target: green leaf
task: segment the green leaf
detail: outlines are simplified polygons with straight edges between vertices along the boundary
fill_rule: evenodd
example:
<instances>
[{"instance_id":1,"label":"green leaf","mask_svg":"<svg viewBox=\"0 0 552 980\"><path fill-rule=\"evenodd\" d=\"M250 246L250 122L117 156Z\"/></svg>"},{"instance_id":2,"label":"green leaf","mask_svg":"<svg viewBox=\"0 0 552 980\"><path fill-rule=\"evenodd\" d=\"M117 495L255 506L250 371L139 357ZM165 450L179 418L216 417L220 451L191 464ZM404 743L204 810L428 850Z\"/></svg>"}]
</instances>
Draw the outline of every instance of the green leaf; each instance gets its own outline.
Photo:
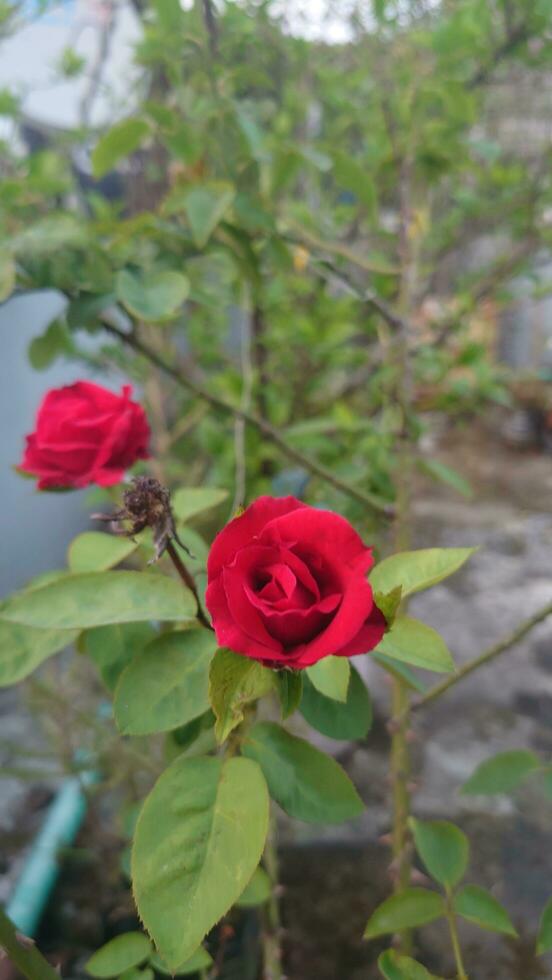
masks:
<instances>
[{"instance_id":1,"label":"green leaf","mask_svg":"<svg viewBox=\"0 0 552 980\"><path fill-rule=\"evenodd\" d=\"M223 742L234 728L243 721L245 707L250 703L268 694L274 687L274 675L270 670L254 660L225 649L220 649L216 653L211 665L209 683L209 695L211 706L216 717L215 734L218 741Z\"/></svg>"},{"instance_id":2,"label":"green leaf","mask_svg":"<svg viewBox=\"0 0 552 980\"><path fill-rule=\"evenodd\" d=\"M95 531L89 531L78 535L71 543L68 550L68 564L71 571L76 572L102 571L107 570L120 563L137 549L137 543L128 538Z\"/></svg>"},{"instance_id":3,"label":"green leaf","mask_svg":"<svg viewBox=\"0 0 552 980\"><path fill-rule=\"evenodd\" d=\"M0 302L5 301L11 294L15 288L16 274L15 263L11 254L4 250L0 250Z\"/></svg>"},{"instance_id":4,"label":"green leaf","mask_svg":"<svg viewBox=\"0 0 552 980\"><path fill-rule=\"evenodd\" d=\"M186 193L184 200L184 208L190 224L194 241L198 248L203 248L232 203L235 195L235 188L230 184L219 180L195 185Z\"/></svg>"},{"instance_id":5,"label":"green leaf","mask_svg":"<svg viewBox=\"0 0 552 980\"><path fill-rule=\"evenodd\" d=\"M347 153L338 151L334 155L334 172L336 180L342 188L353 192L359 201L365 208L370 218L375 218L377 211L377 199L374 181L366 169L358 163Z\"/></svg>"},{"instance_id":6,"label":"green leaf","mask_svg":"<svg viewBox=\"0 0 552 980\"><path fill-rule=\"evenodd\" d=\"M316 690L307 676L304 681L302 698L300 709L304 717L311 726L323 734L334 739L354 740L364 738L370 729L372 722L372 706L369 693L357 670L351 666L351 676L346 701L342 703L326 697Z\"/></svg>"},{"instance_id":7,"label":"green leaf","mask_svg":"<svg viewBox=\"0 0 552 980\"><path fill-rule=\"evenodd\" d=\"M177 490L172 497L172 508L177 522L185 523L195 516L221 504L228 496L227 490L210 487L184 487Z\"/></svg>"},{"instance_id":8,"label":"green leaf","mask_svg":"<svg viewBox=\"0 0 552 980\"><path fill-rule=\"evenodd\" d=\"M43 370L47 368L60 356L71 353L72 348L67 328L61 320L57 319L53 321L42 335L33 338L28 347L28 355L31 366L36 370Z\"/></svg>"},{"instance_id":9,"label":"green leaf","mask_svg":"<svg viewBox=\"0 0 552 980\"><path fill-rule=\"evenodd\" d=\"M204 629L178 631L164 634L151 643L131 661L121 674L115 693L114 702L115 720L121 733L127 735L142 735L171 730L187 723L203 714L209 707L208 691L210 662L216 646L215 635Z\"/></svg>"},{"instance_id":10,"label":"green leaf","mask_svg":"<svg viewBox=\"0 0 552 980\"><path fill-rule=\"evenodd\" d=\"M119 980L154 980L154 971L149 967L145 967L141 968L137 967L132 967L120 974Z\"/></svg>"},{"instance_id":11,"label":"green leaf","mask_svg":"<svg viewBox=\"0 0 552 980\"><path fill-rule=\"evenodd\" d=\"M332 823L354 818L364 811L364 806L349 778L335 760L321 752L304 740L292 735L275 723L264 722L255 725L248 733L242 749L244 755L258 762L267 781L271 796L290 816L307 822L320 823Z\"/></svg>"},{"instance_id":12,"label":"green leaf","mask_svg":"<svg viewBox=\"0 0 552 980\"><path fill-rule=\"evenodd\" d=\"M393 659L378 651L375 650L370 653L371 658L379 664L387 673L404 681L408 688L422 694L426 692L427 687L406 665L399 661Z\"/></svg>"},{"instance_id":13,"label":"green leaf","mask_svg":"<svg viewBox=\"0 0 552 980\"><path fill-rule=\"evenodd\" d=\"M473 490L469 482L459 473L454 469L435 459L421 459L417 461L419 469L431 476L432 478L450 486L462 495L469 499L473 497Z\"/></svg>"},{"instance_id":14,"label":"green leaf","mask_svg":"<svg viewBox=\"0 0 552 980\"><path fill-rule=\"evenodd\" d=\"M300 705L303 691L303 678L301 672L285 669L274 673L274 679L282 710L282 718L286 719L291 716Z\"/></svg>"},{"instance_id":15,"label":"green leaf","mask_svg":"<svg viewBox=\"0 0 552 980\"><path fill-rule=\"evenodd\" d=\"M384 636L376 649L391 658L428 670L439 672L448 672L454 670L454 663L443 639L434 629L415 619L405 616L401 616L395 622L392 628Z\"/></svg>"},{"instance_id":16,"label":"green leaf","mask_svg":"<svg viewBox=\"0 0 552 980\"><path fill-rule=\"evenodd\" d=\"M531 772L540 767L540 762L533 752L526 750L510 750L496 755L482 762L476 769L470 778L462 787L461 792L467 795L490 795L504 793L509 793L516 789Z\"/></svg>"},{"instance_id":17,"label":"green leaf","mask_svg":"<svg viewBox=\"0 0 552 980\"><path fill-rule=\"evenodd\" d=\"M372 939L390 933L421 926L436 920L445 914L445 910L443 898L435 892L421 888L408 888L403 891L393 895L384 901L374 912L369 920L363 938Z\"/></svg>"},{"instance_id":18,"label":"green leaf","mask_svg":"<svg viewBox=\"0 0 552 980\"><path fill-rule=\"evenodd\" d=\"M9 686L22 680L35 670L46 659L73 643L78 635L76 631L37 629L12 623L0 618L0 688Z\"/></svg>"},{"instance_id":19,"label":"green leaf","mask_svg":"<svg viewBox=\"0 0 552 980\"><path fill-rule=\"evenodd\" d=\"M270 899L272 891L272 886L268 873L262 868L258 866L252 877L236 904L239 907L246 908L255 907L265 903Z\"/></svg>"},{"instance_id":20,"label":"green leaf","mask_svg":"<svg viewBox=\"0 0 552 980\"><path fill-rule=\"evenodd\" d=\"M85 631L82 636L83 645L85 651L95 664L105 685L110 691L114 690L122 672L131 661L154 637L155 632L149 623L125 623L97 627Z\"/></svg>"},{"instance_id":21,"label":"green leaf","mask_svg":"<svg viewBox=\"0 0 552 980\"><path fill-rule=\"evenodd\" d=\"M132 854L132 874L134 895L140 916L171 972L192 956L206 934L239 898L260 861L268 828L269 802L266 784L257 765L245 758L191 758L179 757L162 775L145 801L138 820Z\"/></svg>"},{"instance_id":22,"label":"green leaf","mask_svg":"<svg viewBox=\"0 0 552 980\"><path fill-rule=\"evenodd\" d=\"M461 830L451 823L446 821L422 821L411 818L410 823L416 848L430 875L438 882L446 888L454 888L465 874L469 858L469 845L467 837Z\"/></svg>"},{"instance_id":23,"label":"green leaf","mask_svg":"<svg viewBox=\"0 0 552 980\"><path fill-rule=\"evenodd\" d=\"M346 701L350 677L350 661L345 657L328 656L307 668L306 672L309 679L314 686L320 693L329 698L342 702Z\"/></svg>"},{"instance_id":24,"label":"green leaf","mask_svg":"<svg viewBox=\"0 0 552 980\"><path fill-rule=\"evenodd\" d=\"M457 913L470 922L479 926L480 928L513 936L518 935L506 911L498 901L487 891L479 886L467 885L458 892L454 900L454 906Z\"/></svg>"},{"instance_id":25,"label":"green leaf","mask_svg":"<svg viewBox=\"0 0 552 980\"><path fill-rule=\"evenodd\" d=\"M203 947L199 947L192 956L173 970L169 969L158 954L154 954L150 959L150 963L157 973L169 976L178 976L194 974L207 969L211 966L213 961L211 956Z\"/></svg>"},{"instance_id":26,"label":"green leaf","mask_svg":"<svg viewBox=\"0 0 552 980\"><path fill-rule=\"evenodd\" d=\"M44 629L85 629L96 626L118 623L162 620L183 622L194 620L196 610L194 597L176 580L157 573L122 571L110 571L79 574L52 583L29 593L23 593L13 598L2 611L3 618L13 622Z\"/></svg>"},{"instance_id":27,"label":"green leaf","mask_svg":"<svg viewBox=\"0 0 552 980\"><path fill-rule=\"evenodd\" d=\"M151 944L147 937L139 932L130 932L117 936L111 940L92 955L85 965L85 969L91 976L99 978L109 978L118 976L125 971L140 964L149 957L152 951Z\"/></svg>"},{"instance_id":28,"label":"green leaf","mask_svg":"<svg viewBox=\"0 0 552 980\"><path fill-rule=\"evenodd\" d=\"M149 132L149 126L144 120L136 119L126 119L118 123L100 138L92 153L92 168L94 179L99 179L115 166L121 159L136 151L145 139Z\"/></svg>"},{"instance_id":29,"label":"green leaf","mask_svg":"<svg viewBox=\"0 0 552 980\"><path fill-rule=\"evenodd\" d=\"M116 293L119 300L133 317L150 322L161 322L173 318L179 311L189 292L189 280L179 272L171 270L163 270L152 273L139 275L125 269L119 272L116 279Z\"/></svg>"},{"instance_id":30,"label":"green leaf","mask_svg":"<svg viewBox=\"0 0 552 980\"><path fill-rule=\"evenodd\" d=\"M385 980L442 980L442 979L428 972L425 967L415 961L407 956L402 956L393 950L388 950L380 955L378 962L378 966Z\"/></svg>"},{"instance_id":31,"label":"green leaf","mask_svg":"<svg viewBox=\"0 0 552 980\"><path fill-rule=\"evenodd\" d=\"M540 921L537 942L537 954L540 955L546 953L552 949L552 899L550 899L543 910Z\"/></svg>"},{"instance_id":32,"label":"green leaf","mask_svg":"<svg viewBox=\"0 0 552 980\"><path fill-rule=\"evenodd\" d=\"M386 593L401 584L403 591L403 598L418 591L429 588L448 577L458 570L478 548L432 548L408 552L398 553L385 559L374 567L369 577L373 590Z\"/></svg>"},{"instance_id":33,"label":"green leaf","mask_svg":"<svg viewBox=\"0 0 552 980\"><path fill-rule=\"evenodd\" d=\"M374 595L374 602L377 607L382 613L386 621L389 628L393 625L402 600L402 586L397 586L388 593L376 592Z\"/></svg>"}]
</instances>

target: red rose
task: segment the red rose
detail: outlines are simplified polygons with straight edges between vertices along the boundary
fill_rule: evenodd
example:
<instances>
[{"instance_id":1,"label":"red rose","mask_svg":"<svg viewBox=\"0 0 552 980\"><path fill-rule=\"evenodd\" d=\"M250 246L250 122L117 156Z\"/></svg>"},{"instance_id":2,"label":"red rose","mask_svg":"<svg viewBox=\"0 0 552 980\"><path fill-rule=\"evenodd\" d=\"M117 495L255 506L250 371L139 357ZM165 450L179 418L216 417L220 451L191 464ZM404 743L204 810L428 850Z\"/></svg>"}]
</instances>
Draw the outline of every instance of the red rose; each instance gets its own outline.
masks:
<instances>
[{"instance_id":1,"label":"red rose","mask_svg":"<svg viewBox=\"0 0 552 980\"><path fill-rule=\"evenodd\" d=\"M26 447L20 469L39 478L38 489L67 488L80 488L93 483L103 486L109 486L120 482L126 470L137 460L148 456L147 448L150 433L146 416L140 405L130 399L131 386L123 386L121 396L91 382L79 381L72 385L48 391L38 411L35 431L26 438Z\"/></svg>"},{"instance_id":2,"label":"red rose","mask_svg":"<svg viewBox=\"0 0 552 980\"><path fill-rule=\"evenodd\" d=\"M371 551L344 518L332 512L307 506L292 497L276 498L266 496L258 499L219 533L211 548L208 560L208 585L206 600L219 644L253 659L270 662L274 665L304 668L329 655L350 656L371 650L381 641L386 625L383 615L375 605L366 574L373 564Z\"/></svg>"}]
</instances>

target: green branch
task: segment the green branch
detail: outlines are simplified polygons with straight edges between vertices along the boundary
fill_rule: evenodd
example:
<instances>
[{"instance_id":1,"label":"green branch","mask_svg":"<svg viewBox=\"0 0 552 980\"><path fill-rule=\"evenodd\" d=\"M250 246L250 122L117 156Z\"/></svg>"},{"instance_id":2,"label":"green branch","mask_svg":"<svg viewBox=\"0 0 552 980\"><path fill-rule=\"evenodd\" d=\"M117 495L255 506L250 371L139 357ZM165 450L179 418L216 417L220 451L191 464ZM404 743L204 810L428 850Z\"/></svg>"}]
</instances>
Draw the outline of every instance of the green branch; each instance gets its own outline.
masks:
<instances>
[{"instance_id":1,"label":"green branch","mask_svg":"<svg viewBox=\"0 0 552 980\"><path fill-rule=\"evenodd\" d=\"M5 951L8 957L20 973L31 980L60 980L60 975L49 963L38 950L31 938L21 935L4 911L0 907L0 949Z\"/></svg>"},{"instance_id":2,"label":"green branch","mask_svg":"<svg viewBox=\"0 0 552 980\"><path fill-rule=\"evenodd\" d=\"M411 705L412 710L416 710L432 702L480 667L488 664L502 653L508 651L522 639L536 626L552 614L552 601L529 618L516 627L511 633L490 647L477 657L469 661L454 674L437 685L426 694Z\"/></svg>"}]
</instances>

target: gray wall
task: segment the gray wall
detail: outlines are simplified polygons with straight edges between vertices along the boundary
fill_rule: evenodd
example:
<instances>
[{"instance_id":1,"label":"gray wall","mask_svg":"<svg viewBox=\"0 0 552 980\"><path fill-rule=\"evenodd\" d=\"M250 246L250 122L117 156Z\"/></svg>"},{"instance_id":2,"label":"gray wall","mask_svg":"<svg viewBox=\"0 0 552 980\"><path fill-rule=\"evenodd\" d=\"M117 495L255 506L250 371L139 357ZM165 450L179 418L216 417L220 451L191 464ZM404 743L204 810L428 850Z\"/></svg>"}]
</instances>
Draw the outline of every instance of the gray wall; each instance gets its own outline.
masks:
<instances>
[{"instance_id":1,"label":"gray wall","mask_svg":"<svg viewBox=\"0 0 552 980\"><path fill-rule=\"evenodd\" d=\"M64 565L67 545L75 534L86 527L88 522L87 491L77 491L57 494L36 492L34 481L24 479L11 469L21 460L25 434L32 431L37 408L45 392L50 388L73 382L86 374L80 366L58 362L45 371L36 372L29 365L26 353L29 342L63 309L63 301L56 293L49 291L14 298L0 306L0 348L2 352L0 377L0 597L21 586L31 577L43 571Z\"/></svg>"}]
</instances>

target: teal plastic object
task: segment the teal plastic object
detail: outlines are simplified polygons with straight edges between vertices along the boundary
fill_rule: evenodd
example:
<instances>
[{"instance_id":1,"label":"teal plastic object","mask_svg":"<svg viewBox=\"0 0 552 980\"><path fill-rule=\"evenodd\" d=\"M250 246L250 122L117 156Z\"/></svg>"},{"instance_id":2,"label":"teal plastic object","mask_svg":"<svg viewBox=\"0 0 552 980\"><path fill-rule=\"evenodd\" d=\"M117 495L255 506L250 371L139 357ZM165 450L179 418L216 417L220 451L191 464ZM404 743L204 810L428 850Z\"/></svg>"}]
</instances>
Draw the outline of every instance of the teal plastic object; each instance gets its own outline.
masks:
<instances>
[{"instance_id":1,"label":"teal plastic object","mask_svg":"<svg viewBox=\"0 0 552 980\"><path fill-rule=\"evenodd\" d=\"M84 771L80 778L69 778L62 785L49 808L41 828L33 842L22 872L5 911L19 931L28 937L35 935L49 897L60 871L58 853L61 848L69 846L74 840L86 813L87 802L83 787L94 784L98 776L92 772Z\"/></svg>"}]
</instances>

